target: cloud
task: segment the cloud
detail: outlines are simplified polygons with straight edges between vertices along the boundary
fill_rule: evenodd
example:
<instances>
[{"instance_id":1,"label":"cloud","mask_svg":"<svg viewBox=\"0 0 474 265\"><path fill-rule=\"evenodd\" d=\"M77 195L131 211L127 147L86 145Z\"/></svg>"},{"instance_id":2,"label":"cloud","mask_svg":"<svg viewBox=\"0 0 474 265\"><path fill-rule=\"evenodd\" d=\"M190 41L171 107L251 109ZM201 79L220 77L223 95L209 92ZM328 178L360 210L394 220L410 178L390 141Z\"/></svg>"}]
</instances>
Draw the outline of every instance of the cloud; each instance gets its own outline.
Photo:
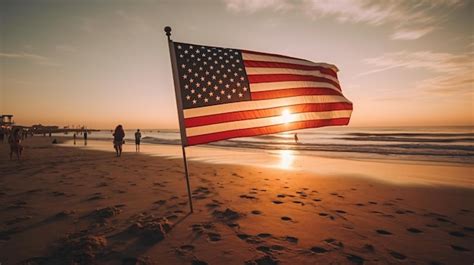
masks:
<instances>
[{"instance_id":1,"label":"cloud","mask_svg":"<svg viewBox=\"0 0 474 265\"><path fill-rule=\"evenodd\" d=\"M434 27L425 27L427 28L417 29L400 29L395 32L391 35L391 39L396 40L414 40L418 39L427 34L431 32L436 28Z\"/></svg>"},{"instance_id":2,"label":"cloud","mask_svg":"<svg viewBox=\"0 0 474 265\"><path fill-rule=\"evenodd\" d=\"M235 12L244 12L253 13L262 10L268 9L274 11L283 11L296 10L313 19L317 19L326 17L330 17L341 23L363 23L375 26L388 25L395 31L390 38L396 40L414 40L422 37L436 29L433 25L441 23L448 16L449 11L464 5L467 1L457 0L422 0L418 1L408 0L387 0L383 1L371 0L332 0L330 1L318 0L223 0L228 10Z\"/></svg>"},{"instance_id":3,"label":"cloud","mask_svg":"<svg viewBox=\"0 0 474 265\"><path fill-rule=\"evenodd\" d=\"M364 60L367 64L375 66L376 68L367 72L360 74L362 76L397 68L419 70L424 70L429 72L436 77L422 79L416 83L416 87L430 92L453 93L473 93L474 79L472 73L474 62L474 52L463 54L439 53L429 51L410 52L404 51L400 52L388 53L381 56Z\"/></svg>"},{"instance_id":4,"label":"cloud","mask_svg":"<svg viewBox=\"0 0 474 265\"><path fill-rule=\"evenodd\" d=\"M56 62L54 62L51 58L36 54L24 52L18 52L8 53L0 52L0 58L23 60L25 60L30 61L35 63L38 64L46 66L60 66L60 64Z\"/></svg>"},{"instance_id":5,"label":"cloud","mask_svg":"<svg viewBox=\"0 0 474 265\"><path fill-rule=\"evenodd\" d=\"M226 8L232 11L239 12L246 12L253 13L265 9L270 9L274 11L284 11L288 10L293 9L294 5L287 0L225 0Z\"/></svg>"}]
</instances>

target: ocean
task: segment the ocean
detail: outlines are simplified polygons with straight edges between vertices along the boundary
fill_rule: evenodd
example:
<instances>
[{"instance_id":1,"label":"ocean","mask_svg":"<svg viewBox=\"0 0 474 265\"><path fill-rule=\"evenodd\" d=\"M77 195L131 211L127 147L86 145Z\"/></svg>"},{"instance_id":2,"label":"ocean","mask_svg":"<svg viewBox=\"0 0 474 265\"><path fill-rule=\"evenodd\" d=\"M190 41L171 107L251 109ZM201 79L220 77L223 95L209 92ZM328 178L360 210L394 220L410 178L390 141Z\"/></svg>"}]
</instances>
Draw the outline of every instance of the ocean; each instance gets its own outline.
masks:
<instances>
[{"instance_id":1,"label":"ocean","mask_svg":"<svg viewBox=\"0 0 474 265\"><path fill-rule=\"evenodd\" d=\"M380 127L376 128L338 127L325 127L296 131L300 142L294 143L294 132L260 136L230 139L201 146L213 148L230 150L229 148L258 152L292 151L297 155L332 157L354 159L390 159L414 161L425 161L470 164L474 164L474 127L422 127L386 128ZM143 144L172 145L180 145L180 138L178 130L143 129L142 134L142 140ZM108 130L90 133L89 139L112 139L112 132ZM135 130L126 130L126 142L133 144Z\"/></svg>"}]
</instances>

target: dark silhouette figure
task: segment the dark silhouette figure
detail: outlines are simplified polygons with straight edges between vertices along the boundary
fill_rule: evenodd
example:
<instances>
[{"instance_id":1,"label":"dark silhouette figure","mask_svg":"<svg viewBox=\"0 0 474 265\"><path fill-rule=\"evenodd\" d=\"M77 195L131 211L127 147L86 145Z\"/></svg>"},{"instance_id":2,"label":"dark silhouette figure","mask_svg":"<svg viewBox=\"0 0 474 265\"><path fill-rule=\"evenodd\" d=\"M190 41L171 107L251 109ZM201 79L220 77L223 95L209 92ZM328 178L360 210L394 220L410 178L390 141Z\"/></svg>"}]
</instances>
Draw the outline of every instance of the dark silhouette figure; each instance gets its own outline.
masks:
<instances>
[{"instance_id":1,"label":"dark silhouette figure","mask_svg":"<svg viewBox=\"0 0 474 265\"><path fill-rule=\"evenodd\" d=\"M136 152L140 152L140 147L141 139L142 135L141 134L140 129L137 129L136 133L135 131L135 138Z\"/></svg>"},{"instance_id":2,"label":"dark silhouette figure","mask_svg":"<svg viewBox=\"0 0 474 265\"><path fill-rule=\"evenodd\" d=\"M295 143L298 144L299 139L298 138L297 133L295 133L294 136Z\"/></svg>"},{"instance_id":3,"label":"dark silhouette figure","mask_svg":"<svg viewBox=\"0 0 474 265\"><path fill-rule=\"evenodd\" d=\"M76 133L74 133L73 136L74 145L76 145Z\"/></svg>"},{"instance_id":4,"label":"dark silhouette figure","mask_svg":"<svg viewBox=\"0 0 474 265\"><path fill-rule=\"evenodd\" d=\"M14 152L16 155L18 160L19 160L23 150L23 146L21 144L21 140L20 129L16 127L10 135L8 141L10 145L10 160L12 160L13 154Z\"/></svg>"},{"instance_id":5,"label":"dark silhouette figure","mask_svg":"<svg viewBox=\"0 0 474 265\"><path fill-rule=\"evenodd\" d=\"M114 142L114 147L116 151L116 156L119 157L121 156L122 152L122 146L124 142L124 140L125 134L122 125L118 125L115 129L114 134L113 132L114 139L113 144Z\"/></svg>"},{"instance_id":6,"label":"dark silhouette figure","mask_svg":"<svg viewBox=\"0 0 474 265\"><path fill-rule=\"evenodd\" d=\"M88 133L87 131L88 130L84 131L83 135L84 139L84 145L87 145L87 141Z\"/></svg>"}]
</instances>

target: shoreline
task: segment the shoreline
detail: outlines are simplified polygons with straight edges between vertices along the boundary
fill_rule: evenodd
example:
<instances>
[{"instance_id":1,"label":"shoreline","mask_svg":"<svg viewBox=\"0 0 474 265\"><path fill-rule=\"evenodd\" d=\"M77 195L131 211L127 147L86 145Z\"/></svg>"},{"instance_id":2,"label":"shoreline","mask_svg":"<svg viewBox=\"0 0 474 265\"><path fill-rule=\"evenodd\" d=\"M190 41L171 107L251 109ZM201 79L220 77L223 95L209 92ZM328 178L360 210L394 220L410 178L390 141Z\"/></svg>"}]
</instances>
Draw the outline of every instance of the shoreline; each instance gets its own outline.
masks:
<instances>
[{"instance_id":1,"label":"shoreline","mask_svg":"<svg viewBox=\"0 0 474 265\"><path fill-rule=\"evenodd\" d=\"M345 158L340 156L334 157L322 155L312 155L302 152L290 150L269 151L261 150L252 150L244 148L232 148L228 150L222 147L210 146L194 146L187 149L188 161L198 161L213 164L252 166L303 172L329 176L335 176L344 175L348 177L356 176L401 185L429 185L434 186L441 185L463 187L474 189L474 179L469 177L474 169L474 165L456 163L410 160L391 158L384 159L370 158ZM182 160L181 146L154 144L145 144L141 146L142 153L155 156L174 158ZM93 139L88 141L87 149L113 152L112 144L106 139ZM61 146L68 147L84 148L82 139L74 146L69 138L59 138L62 142ZM134 153L134 143L123 145L124 153ZM410 176L400 177L399 172L410 172Z\"/></svg>"},{"instance_id":2,"label":"shoreline","mask_svg":"<svg viewBox=\"0 0 474 265\"><path fill-rule=\"evenodd\" d=\"M186 190L181 159L170 159L126 152L121 158L115 158L111 144L108 152L78 148L68 148L51 144L49 140L38 137L25 140L25 154L23 162L10 161L4 156L0 157L0 168L5 174L0 177L0 205L5 205L0 210L0 262L15 264L27 260L42 264L67 264L81 257L84 264L189 264L200 261L204 264L255 264L263 260L287 264L341 263L346 264L412 263L465 264L473 261L474 228L471 221L474 216L474 192L468 188L442 186L397 185L365 178L333 176L263 167L203 163L189 160L191 187L195 212L189 216ZM5 154L7 145L0 145L0 151Z\"/></svg>"}]
</instances>

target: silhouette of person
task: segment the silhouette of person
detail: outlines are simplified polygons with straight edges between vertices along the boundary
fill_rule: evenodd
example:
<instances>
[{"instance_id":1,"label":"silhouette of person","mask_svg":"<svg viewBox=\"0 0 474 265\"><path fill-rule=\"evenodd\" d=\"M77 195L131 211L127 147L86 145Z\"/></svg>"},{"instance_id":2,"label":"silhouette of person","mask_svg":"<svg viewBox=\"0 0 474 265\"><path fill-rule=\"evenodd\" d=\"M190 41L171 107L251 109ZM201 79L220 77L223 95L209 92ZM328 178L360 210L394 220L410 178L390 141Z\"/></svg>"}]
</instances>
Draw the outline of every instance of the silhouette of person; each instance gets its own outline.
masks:
<instances>
[{"instance_id":1,"label":"silhouette of person","mask_svg":"<svg viewBox=\"0 0 474 265\"><path fill-rule=\"evenodd\" d=\"M15 128L11 134L9 136L8 141L10 145L10 160L12 160L13 154L14 152L16 155L18 160L20 160L20 157L22 153L23 148L21 144L21 139L20 130L19 128Z\"/></svg>"},{"instance_id":2,"label":"silhouette of person","mask_svg":"<svg viewBox=\"0 0 474 265\"><path fill-rule=\"evenodd\" d=\"M114 134L113 132L114 139L113 144L114 142L114 147L116 151L116 156L119 157L121 156L122 152L122 146L124 142L125 133L124 132L122 125L118 125L115 129Z\"/></svg>"},{"instance_id":3,"label":"silhouette of person","mask_svg":"<svg viewBox=\"0 0 474 265\"><path fill-rule=\"evenodd\" d=\"M298 138L297 133L295 133L294 136L295 143L298 144L299 139Z\"/></svg>"},{"instance_id":4,"label":"silhouette of person","mask_svg":"<svg viewBox=\"0 0 474 265\"><path fill-rule=\"evenodd\" d=\"M140 129L136 129L138 130L135 133L135 138L136 152L140 152L140 144L142 135L141 134Z\"/></svg>"},{"instance_id":5,"label":"silhouette of person","mask_svg":"<svg viewBox=\"0 0 474 265\"><path fill-rule=\"evenodd\" d=\"M76 133L73 134L74 145L76 145Z\"/></svg>"},{"instance_id":6,"label":"silhouette of person","mask_svg":"<svg viewBox=\"0 0 474 265\"><path fill-rule=\"evenodd\" d=\"M83 135L84 139L84 145L87 145L87 141L88 133L87 131L88 130L84 131Z\"/></svg>"}]
</instances>

